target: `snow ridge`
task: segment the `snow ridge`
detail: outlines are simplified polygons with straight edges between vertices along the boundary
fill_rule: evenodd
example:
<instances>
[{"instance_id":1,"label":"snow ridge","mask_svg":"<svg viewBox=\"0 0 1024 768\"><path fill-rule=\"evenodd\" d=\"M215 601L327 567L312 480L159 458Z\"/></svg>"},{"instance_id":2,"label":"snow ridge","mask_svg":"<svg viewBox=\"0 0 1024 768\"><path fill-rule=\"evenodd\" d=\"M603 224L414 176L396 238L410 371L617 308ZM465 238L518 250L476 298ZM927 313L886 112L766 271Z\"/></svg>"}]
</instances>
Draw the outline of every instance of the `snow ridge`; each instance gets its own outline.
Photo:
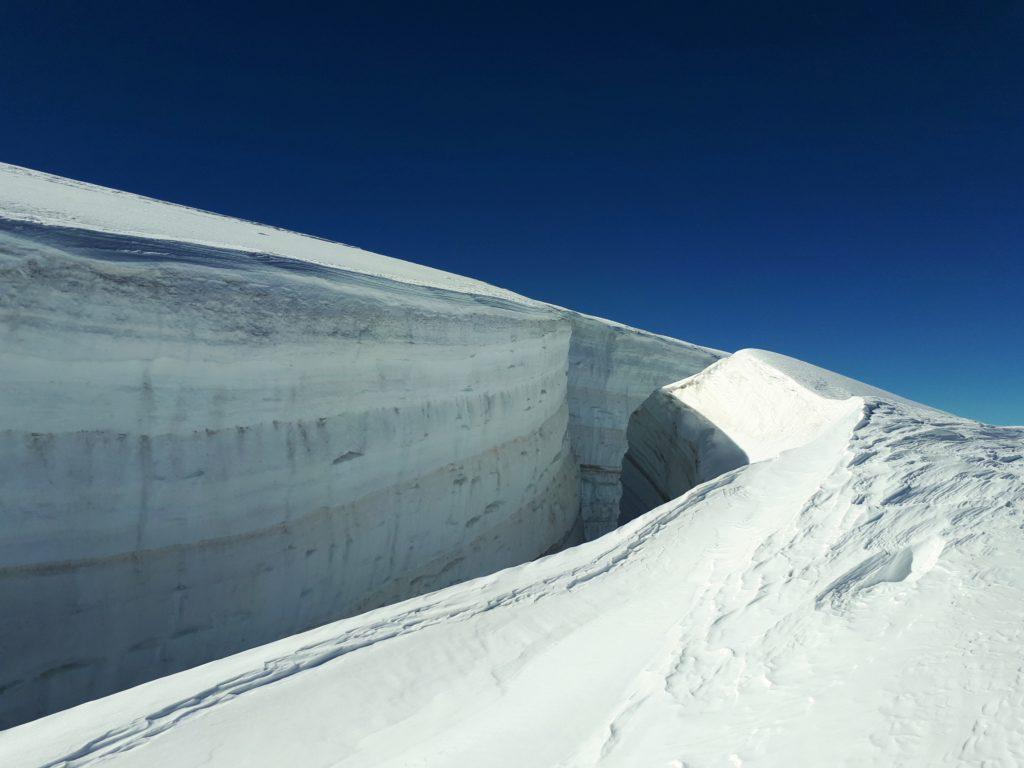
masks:
<instances>
[{"instance_id":1,"label":"snow ridge","mask_svg":"<svg viewBox=\"0 0 1024 768\"><path fill-rule=\"evenodd\" d=\"M61 177L6 163L0 163L0 211L4 218L59 227L79 228L131 237L179 242L270 254L408 283L501 298L523 304L539 303L513 293L479 281L349 246L275 227L225 216Z\"/></svg>"}]
</instances>

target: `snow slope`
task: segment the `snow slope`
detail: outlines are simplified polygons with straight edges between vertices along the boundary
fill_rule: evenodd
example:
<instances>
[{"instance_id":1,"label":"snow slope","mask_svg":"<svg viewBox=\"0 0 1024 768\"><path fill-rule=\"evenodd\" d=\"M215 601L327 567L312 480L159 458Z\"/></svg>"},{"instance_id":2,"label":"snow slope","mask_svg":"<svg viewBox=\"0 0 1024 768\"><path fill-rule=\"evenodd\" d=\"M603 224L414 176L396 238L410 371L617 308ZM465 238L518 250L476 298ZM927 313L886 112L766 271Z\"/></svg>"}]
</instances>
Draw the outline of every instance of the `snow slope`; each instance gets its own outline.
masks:
<instances>
[{"instance_id":1,"label":"snow slope","mask_svg":"<svg viewBox=\"0 0 1024 768\"><path fill-rule=\"evenodd\" d=\"M7 219L60 227L76 228L125 236L188 243L275 255L294 260L415 284L533 303L524 297L482 282L345 245L281 229L198 210L0 162L0 214Z\"/></svg>"},{"instance_id":2,"label":"snow slope","mask_svg":"<svg viewBox=\"0 0 1024 768\"><path fill-rule=\"evenodd\" d=\"M317 239L0 164L0 617L0 724L1 728L363 611L528 560L613 526L618 506L618 474L629 415L655 386L699 371L723 354L536 302L485 284Z\"/></svg>"},{"instance_id":3,"label":"snow slope","mask_svg":"<svg viewBox=\"0 0 1024 768\"><path fill-rule=\"evenodd\" d=\"M750 459L596 540L545 558L325 626L77 707L0 734L0 763L13 766L301 765L306 766L569 766L1019 765L1024 763L1024 535L1024 429L985 426L901 400L802 363L763 352L745 350L668 389L682 409L699 415Z\"/></svg>"}]
</instances>

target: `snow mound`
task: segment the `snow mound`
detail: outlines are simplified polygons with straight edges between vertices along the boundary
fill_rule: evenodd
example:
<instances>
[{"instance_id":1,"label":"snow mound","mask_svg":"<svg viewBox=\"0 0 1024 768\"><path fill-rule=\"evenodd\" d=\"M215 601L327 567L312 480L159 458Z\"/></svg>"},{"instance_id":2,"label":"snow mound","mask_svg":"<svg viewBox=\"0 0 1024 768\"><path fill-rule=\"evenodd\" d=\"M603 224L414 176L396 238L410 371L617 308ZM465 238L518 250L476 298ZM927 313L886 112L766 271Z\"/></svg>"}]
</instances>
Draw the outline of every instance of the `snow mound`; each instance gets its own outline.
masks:
<instances>
[{"instance_id":1,"label":"snow mound","mask_svg":"<svg viewBox=\"0 0 1024 768\"><path fill-rule=\"evenodd\" d=\"M631 417L627 430L628 448L623 458L620 523L624 523L702 483L745 464L766 460L786 451L807 444L845 414L860 406L853 392L868 390L855 382L843 381L816 367L755 350L743 350L693 376L655 391Z\"/></svg>"},{"instance_id":2,"label":"snow mound","mask_svg":"<svg viewBox=\"0 0 1024 768\"><path fill-rule=\"evenodd\" d=\"M860 404L863 398L880 398L920 410L926 407L804 362L762 350L745 349L685 380L665 387L662 391L685 408L698 412L714 424L745 453L750 462L761 461L810 442L832 423Z\"/></svg>"},{"instance_id":3,"label":"snow mound","mask_svg":"<svg viewBox=\"0 0 1024 768\"><path fill-rule=\"evenodd\" d=\"M769 352L745 351L659 393L669 416L712 425L746 459L603 537L549 557L322 627L0 733L0 760L6 765L135 765L559 766L880 765L1019 765L1024 763L1024 674L1020 661L1024 640L1024 429L987 426L925 408Z\"/></svg>"}]
</instances>

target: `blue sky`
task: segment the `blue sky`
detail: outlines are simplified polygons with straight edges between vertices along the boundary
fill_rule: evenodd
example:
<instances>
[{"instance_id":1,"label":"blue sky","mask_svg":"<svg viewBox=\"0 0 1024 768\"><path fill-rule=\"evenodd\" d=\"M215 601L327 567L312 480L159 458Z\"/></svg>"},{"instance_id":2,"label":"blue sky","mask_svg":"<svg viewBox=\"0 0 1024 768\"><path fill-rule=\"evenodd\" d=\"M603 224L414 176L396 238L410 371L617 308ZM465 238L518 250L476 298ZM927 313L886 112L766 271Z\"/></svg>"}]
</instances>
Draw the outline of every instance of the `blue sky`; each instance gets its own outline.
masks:
<instances>
[{"instance_id":1,"label":"blue sky","mask_svg":"<svg viewBox=\"0 0 1024 768\"><path fill-rule=\"evenodd\" d=\"M1024 424L1024 4L841 4L766 3L562 4L289 4L276 10L229 4L48 2L8 4L0 21L0 160L293 229L480 278L541 299L725 350L756 346L790 354L954 412L996 423Z\"/></svg>"}]
</instances>

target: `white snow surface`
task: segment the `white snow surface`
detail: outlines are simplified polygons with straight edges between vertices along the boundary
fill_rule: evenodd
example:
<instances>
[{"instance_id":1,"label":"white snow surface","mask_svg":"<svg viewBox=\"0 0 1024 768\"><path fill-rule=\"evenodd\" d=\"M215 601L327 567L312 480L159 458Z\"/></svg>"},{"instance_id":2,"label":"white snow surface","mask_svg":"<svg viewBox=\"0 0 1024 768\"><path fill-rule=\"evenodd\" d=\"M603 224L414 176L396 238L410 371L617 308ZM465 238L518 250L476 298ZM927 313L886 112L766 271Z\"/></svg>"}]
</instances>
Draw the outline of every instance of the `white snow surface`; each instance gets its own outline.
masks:
<instances>
[{"instance_id":1,"label":"white snow surface","mask_svg":"<svg viewBox=\"0 0 1024 768\"><path fill-rule=\"evenodd\" d=\"M0 215L6 218L54 226L80 228L129 236L193 243L222 248L259 252L414 284L500 297L523 303L536 303L529 299L480 281L349 246L270 226L220 215L0 162Z\"/></svg>"},{"instance_id":2,"label":"white snow surface","mask_svg":"<svg viewBox=\"0 0 1024 768\"><path fill-rule=\"evenodd\" d=\"M1024 430L978 424L911 403L781 356L747 350L720 361L678 386L755 459L701 485L599 539L539 560L328 625L77 707L0 734L0 763L12 766L181 766L185 765L418 766L573 766L1024 765L1024 535Z\"/></svg>"}]
</instances>

